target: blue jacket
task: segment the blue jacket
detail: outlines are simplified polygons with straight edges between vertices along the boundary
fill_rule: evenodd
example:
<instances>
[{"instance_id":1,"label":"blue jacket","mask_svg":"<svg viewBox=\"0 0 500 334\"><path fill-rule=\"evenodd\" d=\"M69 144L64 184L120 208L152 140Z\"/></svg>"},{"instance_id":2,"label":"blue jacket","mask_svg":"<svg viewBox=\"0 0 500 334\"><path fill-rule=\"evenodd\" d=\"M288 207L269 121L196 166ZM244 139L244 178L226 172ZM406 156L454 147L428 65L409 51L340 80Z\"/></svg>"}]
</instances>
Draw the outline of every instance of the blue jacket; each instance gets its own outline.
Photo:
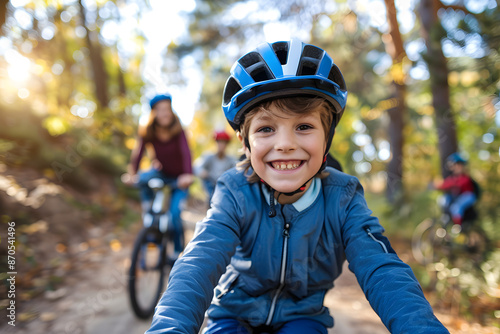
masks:
<instances>
[{"instance_id":1,"label":"blue jacket","mask_svg":"<svg viewBox=\"0 0 500 334\"><path fill-rule=\"evenodd\" d=\"M157 306L151 328L145 333L198 333L206 310L211 318L234 318L244 320L255 326L265 324L277 327L290 320L307 317L318 321L329 327L333 326L333 320L323 302L326 292L333 287L333 281L341 274L343 262L347 260L369 302L391 333L449 333L435 317L410 267L399 259L382 233L383 228L367 207L362 188L357 178L328 168L329 176L323 179L317 179L302 198L308 198L310 203L276 204L277 216L269 218L269 196L261 183L249 183L243 173L233 169L223 174L219 180L207 217L197 224L194 238L187 246L183 255L176 263L171 273L168 288Z\"/></svg>"}]
</instances>

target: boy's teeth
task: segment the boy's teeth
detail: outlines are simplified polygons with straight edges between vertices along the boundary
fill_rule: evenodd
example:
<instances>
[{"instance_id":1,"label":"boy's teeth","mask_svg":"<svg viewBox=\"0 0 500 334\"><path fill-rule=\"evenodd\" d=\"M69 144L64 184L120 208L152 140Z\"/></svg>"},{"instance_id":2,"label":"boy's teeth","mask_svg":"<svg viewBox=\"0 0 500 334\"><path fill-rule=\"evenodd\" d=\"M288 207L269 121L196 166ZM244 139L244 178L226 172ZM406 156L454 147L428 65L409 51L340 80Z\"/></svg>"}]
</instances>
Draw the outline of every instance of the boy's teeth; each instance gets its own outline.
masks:
<instances>
[{"instance_id":1,"label":"boy's teeth","mask_svg":"<svg viewBox=\"0 0 500 334\"><path fill-rule=\"evenodd\" d=\"M275 169L282 170L287 170L296 169L298 166L299 168L299 163L295 162L287 162L289 163L281 162L273 163L272 164Z\"/></svg>"}]
</instances>

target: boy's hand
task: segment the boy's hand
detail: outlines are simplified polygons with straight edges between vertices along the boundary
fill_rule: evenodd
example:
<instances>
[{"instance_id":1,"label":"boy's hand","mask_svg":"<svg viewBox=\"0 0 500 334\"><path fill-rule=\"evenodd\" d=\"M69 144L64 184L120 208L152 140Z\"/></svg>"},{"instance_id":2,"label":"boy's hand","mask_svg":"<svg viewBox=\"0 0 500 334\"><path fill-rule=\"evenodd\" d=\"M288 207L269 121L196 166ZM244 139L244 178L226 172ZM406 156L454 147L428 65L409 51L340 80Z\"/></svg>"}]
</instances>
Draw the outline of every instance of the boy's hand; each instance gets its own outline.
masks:
<instances>
[{"instance_id":1,"label":"boy's hand","mask_svg":"<svg viewBox=\"0 0 500 334\"><path fill-rule=\"evenodd\" d=\"M182 174L178 176L177 180L177 184L180 189L187 189L194 181L194 175L192 174Z\"/></svg>"}]
</instances>

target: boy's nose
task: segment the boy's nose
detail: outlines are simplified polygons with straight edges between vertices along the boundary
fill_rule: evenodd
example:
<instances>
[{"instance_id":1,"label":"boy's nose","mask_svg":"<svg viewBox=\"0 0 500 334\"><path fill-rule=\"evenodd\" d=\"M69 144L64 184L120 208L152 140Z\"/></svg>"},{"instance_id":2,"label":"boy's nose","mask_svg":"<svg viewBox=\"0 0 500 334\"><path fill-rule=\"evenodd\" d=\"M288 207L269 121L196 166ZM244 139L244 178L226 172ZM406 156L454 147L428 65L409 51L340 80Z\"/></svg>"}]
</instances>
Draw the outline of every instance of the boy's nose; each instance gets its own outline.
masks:
<instances>
[{"instance_id":1,"label":"boy's nose","mask_svg":"<svg viewBox=\"0 0 500 334\"><path fill-rule=\"evenodd\" d=\"M297 144L295 138L295 136L291 133L283 132L277 136L276 139L275 146L274 146L277 151L280 151L287 152L295 150L297 148Z\"/></svg>"}]
</instances>

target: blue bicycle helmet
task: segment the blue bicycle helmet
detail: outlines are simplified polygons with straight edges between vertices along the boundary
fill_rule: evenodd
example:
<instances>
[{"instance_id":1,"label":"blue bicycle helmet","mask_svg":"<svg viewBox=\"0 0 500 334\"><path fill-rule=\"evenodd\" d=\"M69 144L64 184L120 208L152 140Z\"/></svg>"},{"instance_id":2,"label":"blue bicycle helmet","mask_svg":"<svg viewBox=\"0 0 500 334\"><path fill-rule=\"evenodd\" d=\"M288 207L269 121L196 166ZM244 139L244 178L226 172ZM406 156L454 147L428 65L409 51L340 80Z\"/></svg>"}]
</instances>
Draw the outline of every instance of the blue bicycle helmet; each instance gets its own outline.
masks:
<instances>
[{"instance_id":1,"label":"blue bicycle helmet","mask_svg":"<svg viewBox=\"0 0 500 334\"><path fill-rule=\"evenodd\" d=\"M245 114L258 104L269 99L299 96L313 96L322 97L332 105L335 111L327 144L327 153L331 144L335 128L343 114L346 103L347 93L345 82L341 72L327 53L318 47L294 39L290 41L261 44L254 50L244 55L234 64L224 89L222 107L226 118L234 130L238 131L245 118Z\"/></svg>"},{"instance_id":2,"label":"blue bicycle helmet","mask_svg":"<svg viewBox=\"0 0 500 334\"><path fill-rule=\"evenodd\" d=\"M447 159L448 162L453 163L465 164L464 165L468 162L467 161L463 156L456 152L454 153L452 153Z\"/></svg>"},{"instance_id":3,"label":"blue bicycle helmet","mask_svg":"<svg viewBox=\"0 0 500 334\"><path fill-rule=\"evenodd\" d=\"M156 103L157 103L163 100L167 100L172 101L172 96L169 94L159 94L161 95L157 95L150 100L150 105L151 109L153 109Z\"/></svg>"}]
</instances>

